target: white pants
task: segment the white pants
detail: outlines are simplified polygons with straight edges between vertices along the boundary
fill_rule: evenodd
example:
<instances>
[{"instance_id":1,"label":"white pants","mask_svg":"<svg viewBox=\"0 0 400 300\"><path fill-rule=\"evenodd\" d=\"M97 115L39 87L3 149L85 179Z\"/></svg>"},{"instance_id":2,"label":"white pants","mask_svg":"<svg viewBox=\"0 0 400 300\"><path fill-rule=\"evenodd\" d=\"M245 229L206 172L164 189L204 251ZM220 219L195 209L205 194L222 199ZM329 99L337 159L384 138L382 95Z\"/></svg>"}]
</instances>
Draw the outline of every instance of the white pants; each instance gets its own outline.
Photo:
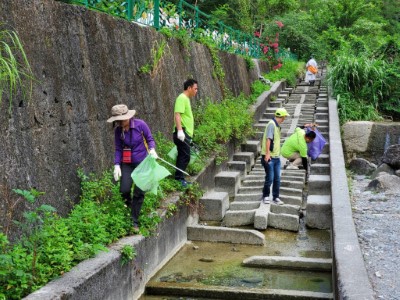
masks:
<instances>
[{"instance_id":1,"label":"white pants","mask_svg":"<svg viewBox=\"0 0 400 300\"><path fill-rule=\"evenodd\" d=\"M302 165L302 159L299 153L300 152L295 152L289 157L288 158L288 159L291 163L291 165L295 166L299 167L298 166Z\"/></svg>"}]
</instances>

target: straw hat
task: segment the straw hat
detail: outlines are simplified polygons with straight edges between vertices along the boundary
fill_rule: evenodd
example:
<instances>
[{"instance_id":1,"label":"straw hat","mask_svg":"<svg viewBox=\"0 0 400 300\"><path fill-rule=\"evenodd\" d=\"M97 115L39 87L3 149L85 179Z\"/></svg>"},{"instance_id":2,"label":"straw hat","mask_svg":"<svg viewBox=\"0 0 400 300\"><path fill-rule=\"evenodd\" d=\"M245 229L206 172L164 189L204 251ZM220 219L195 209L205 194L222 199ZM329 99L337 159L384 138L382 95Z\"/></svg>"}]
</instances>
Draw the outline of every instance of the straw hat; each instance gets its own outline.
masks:
<instances>
[{"instance_id":1,"label":"straw hat","mask_svg":"<svg viewBox=\"0 0 400 300\"><path fill-rule=\"evenodd\" d=\"M111 117L106 121L112 123L110 122L125 120L132 118L135 115L136 111L134 110L129 110L127 106L124 104L120 104L112 107L111 111L112 117Z\"/></svg>"}]
</instances>

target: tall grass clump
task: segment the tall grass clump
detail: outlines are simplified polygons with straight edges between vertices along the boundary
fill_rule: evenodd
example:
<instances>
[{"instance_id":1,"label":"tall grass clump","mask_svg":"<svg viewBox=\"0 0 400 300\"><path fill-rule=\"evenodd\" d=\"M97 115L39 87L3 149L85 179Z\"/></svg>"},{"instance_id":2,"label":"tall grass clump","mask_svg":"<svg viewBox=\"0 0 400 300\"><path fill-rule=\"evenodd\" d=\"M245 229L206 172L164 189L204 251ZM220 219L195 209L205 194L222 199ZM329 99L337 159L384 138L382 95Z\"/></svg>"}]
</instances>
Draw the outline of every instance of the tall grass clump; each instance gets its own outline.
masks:
<instances>
[{"instance_id":1,"label":"tall grass clump","mask_svg":"<svg viewBox=\"0 0 400 300\"><path fill-rule=\"evenodd\" d=\"M396 111L400 112L400 108L396 104L392 107L389 103L393 102L396 103L396 94L399 90L396 87L399 77L397 73L393 71L393 66L389 65L386 61L369 57L365 55L356 55L341 52L333 63L329 71L328 78L333 88L334 95L338 97L338 105L340 112L340 118L342 123L350 120L377 120L382 119L381 114L386 111ZM397 95L397 104L399 99Z\"/></svg>"},{"instance_id":2,"label":"tall grass clump","mask_svg":"<svg viewBox=\"0 0 400 300\"><path fill-rule=\"evenodd\" d=\"M32 80L32 72L21 42L16 32L8 29L0 29L0 103L1 105L3 93L8 89L9 103L9 110L11 110L11 103L14 95L19 87L23 87L23 79L27 79ZM21 91L25 97L26 88L22 88ZM31 90L31 85L29 90Z\"/></svg>"}]
</instances>

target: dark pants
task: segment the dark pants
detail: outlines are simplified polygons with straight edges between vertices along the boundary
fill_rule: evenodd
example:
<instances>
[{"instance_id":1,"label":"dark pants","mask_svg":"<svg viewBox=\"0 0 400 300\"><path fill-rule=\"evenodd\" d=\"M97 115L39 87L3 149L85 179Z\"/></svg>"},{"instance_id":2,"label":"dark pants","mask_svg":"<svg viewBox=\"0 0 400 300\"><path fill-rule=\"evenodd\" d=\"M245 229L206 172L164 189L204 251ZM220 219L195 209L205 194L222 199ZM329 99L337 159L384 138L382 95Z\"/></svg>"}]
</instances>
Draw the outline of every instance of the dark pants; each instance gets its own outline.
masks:
<instances>
[{"instance_id":1,"label":"dark pants","mask_svg":"<svg viewBox=\"0 0 400 300\"><path fill-rule=\"evenodd\" d=\"M128 207L131 211L131 216L134 226L138 226L139 223L138 220L143 202L145 193L139 188L135 186L133 194L133 197L131 197L131 190L133 182L131 175L133 171L140 163L135 163L129 164L121 163L121 172L120 191Z\"/></svg>"},{"instance_id":2,"label":"dark pants","mask_svg":"<svg viewBox=\"0 0 400 300\"><path fill-rule=\"evenodd\" d=\"M173 132L173 138L174 142L177 147L178 154L177 157L176 163L176 167L184 171L185 171L190 161L190 142L189 142L191 138L187 135L185 131L184 132L186 137L184 142L183 142L177 138L177 132ZM176 170L175 173L175 179L178 180L184 180L184 174L180 171Z\"/></svg>"},{"instance_id":3,"label":"dark pants","mask_svg":"<svg viewBox=\"0 0 400 300\"><path fill-rule=\"evenodd\" d=\"M272 195L273 195L273 199L279 198L280 184L280 159L278 158L271 158L271 160L267 163L264 159L265 155L262 155L261 159L261 163L264 168L265 172L265 180L263 190L263 197L269 197L271 184L273 184Z\"/></svg>"}]
</instances>

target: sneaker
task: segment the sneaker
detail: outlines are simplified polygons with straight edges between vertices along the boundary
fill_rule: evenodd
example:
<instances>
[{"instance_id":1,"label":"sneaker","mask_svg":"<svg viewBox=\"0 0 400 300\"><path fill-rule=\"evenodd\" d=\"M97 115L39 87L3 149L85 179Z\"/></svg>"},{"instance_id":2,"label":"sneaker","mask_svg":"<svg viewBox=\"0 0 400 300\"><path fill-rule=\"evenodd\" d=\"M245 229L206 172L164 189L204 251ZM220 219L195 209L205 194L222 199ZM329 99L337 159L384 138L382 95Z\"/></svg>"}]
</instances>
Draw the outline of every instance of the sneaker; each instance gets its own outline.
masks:
<instances>
[{"instance_id":1,"label":"sneaker","mask_svg":"<svg viewBox=\"0 0 400 300\"><path fill-rule=\"evenodd\" d=\"M272 200L273 203L277 205L282 205L285 203L278 198L276 198Z\"/></svg>"},{"instance_id":2,"label":"sneaker","mask_svg":"<svg viewBox=\"0 0 400 300\"><path fill-rule=\"evenodd\" d=\"M270 204L270 202L269 197L263 197L262 200L263 203L266 204Z\"/></svg>"},{"instance_id":3,"label":"sneaker","mask_svg":"<svg viewBox=\"0 0 400 300\"><path fill-rule=\"evenodd\" d=\"M297 170L300 168L298 166L290 165L289 164L286 168L286 170Z\"/></svg>"},{"instance_id":4,"label":"sneaker","mask_svg":"<svg viewBox=\"0 0 400 300\"><path fill-rule=\"evenodd\" d=\"M179 180L183 188L186 188L188 187L193 183L189 182L185 181L187 180L182 179L180 180Z\"/></svg>"}]
</instances>

